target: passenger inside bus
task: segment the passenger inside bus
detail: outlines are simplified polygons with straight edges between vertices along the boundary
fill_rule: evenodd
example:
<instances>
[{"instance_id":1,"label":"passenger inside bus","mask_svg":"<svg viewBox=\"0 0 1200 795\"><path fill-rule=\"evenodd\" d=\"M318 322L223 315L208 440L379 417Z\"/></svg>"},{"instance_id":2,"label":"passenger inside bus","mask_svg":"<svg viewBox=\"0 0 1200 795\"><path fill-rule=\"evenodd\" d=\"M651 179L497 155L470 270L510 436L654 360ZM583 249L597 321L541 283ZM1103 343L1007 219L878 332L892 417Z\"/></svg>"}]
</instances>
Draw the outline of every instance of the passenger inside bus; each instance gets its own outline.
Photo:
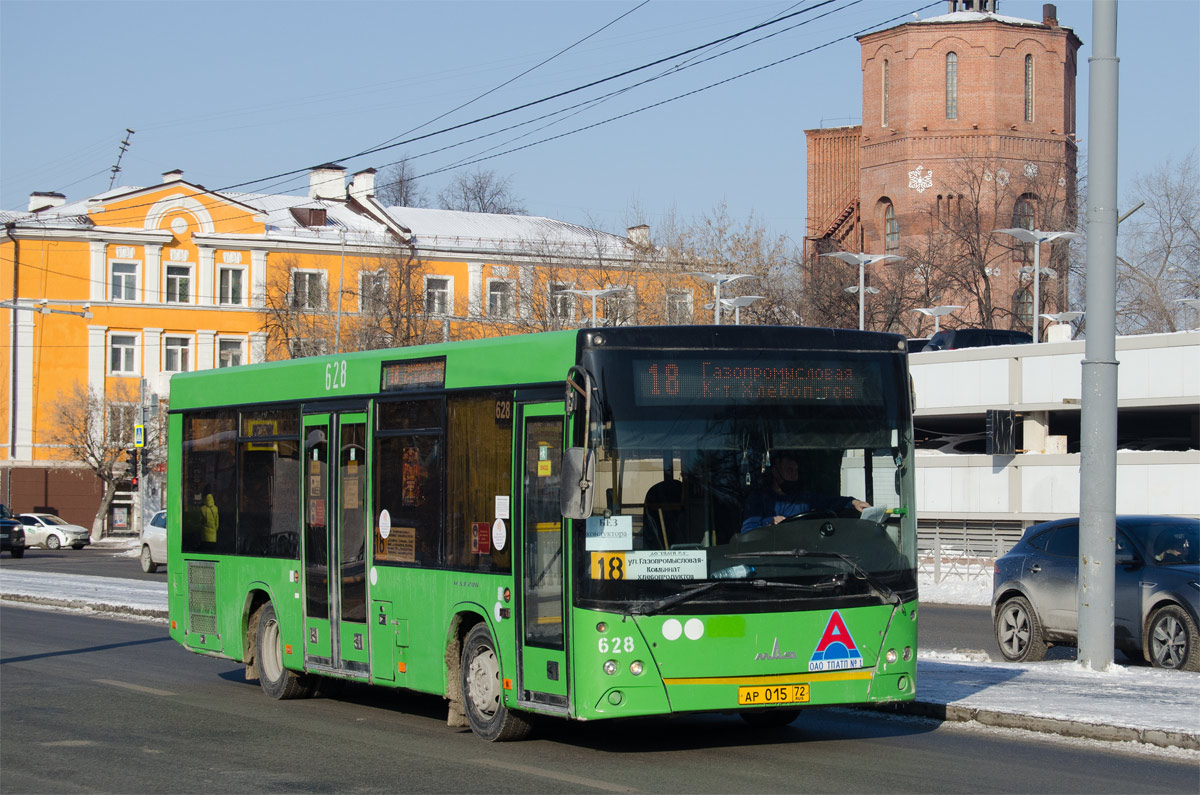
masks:
<instances>
[{"instance_id":1,"label":"passenger inside bus","mask_svg":"<svg viewBox=\"0 0 1200 795\"><path fill-rule=\"evenodd\" d=\"M777 454L760 480L757 488L749 493L745 501L743 510L744 518L740 532L744 533L757 528L780 523L789 517L813 511L839 512L852 509L860 513L871 506L866 502L850 496L833 496L805 490L801 481L800 467L795 457L787 454Z\"/></svg>"}]
</instances>

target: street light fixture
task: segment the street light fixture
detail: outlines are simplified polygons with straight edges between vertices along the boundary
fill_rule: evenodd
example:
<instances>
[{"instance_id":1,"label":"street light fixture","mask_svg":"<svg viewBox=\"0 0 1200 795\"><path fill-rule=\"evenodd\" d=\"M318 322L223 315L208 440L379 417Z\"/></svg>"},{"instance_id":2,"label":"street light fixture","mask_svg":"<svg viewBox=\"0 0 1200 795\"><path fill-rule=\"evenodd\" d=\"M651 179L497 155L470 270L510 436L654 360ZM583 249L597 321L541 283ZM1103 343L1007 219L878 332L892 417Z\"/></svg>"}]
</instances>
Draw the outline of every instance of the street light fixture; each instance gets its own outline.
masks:
<instances>
[{"instance_id":1,"label":"street light fixture","mask_svg":"<svg viewBox=\"0 0 1200 795\"><path fill-rule=\"evenodd\" d=\"M721 303L726 307L732 307L735 311L735 325L740 325L740 309L744 307L748 307L756 301L764 298L764 296L742 296L734 298L721 299Z\"/></svg>"},{"instance_id":2,"label":"street light fixture","mask_svg":"<svg viewBox=\"0 0 1200 795\"><path fill-rule=\"evenodd\" d=\"M859 284L855 290L858 294L859 300L859 330L863 330L865 322L865 275L865 265L879 262L900 261L905 258L897 255L873 255L862 253L840 252L831 252L820 256L835 258L852 265L858 264L859 270Z\"/></svg>"},{"instance_id":3,"label":"street light fixture","mask_svg":"<svg viewBox=\"0 0 1200 795\"><path fill-rule=\"evenodd\" d=\"M628 288L622 287L617 288L612 288L585 290L571 288L557 291L557 293L567 293L591 298L591 308L592 328L597 325L596 303L598 299L626 292Z\"/></svg>"},{"instance_id":4,"label":"street light fixture","mask_svg":"<svg viewBox=\"0 0 1200 795\"><path fill-rule=\"evenodd\" d=\"M934 318L934 335L940 331L940 317L947 315L955 311L964 307L960 305L940 305L935 307L923 308L917 308L912 311L914 311Z\"/></svg>"},{"instance_id":5,"label":"street light fixture","mask_svg":"<svg viewBox=\"0 0 1200 795\"><path fill-rule=\"evenodd\" d=\"M994 232L1010 235L1021 242L1034 245L1034 263L1032 270L1034 281L1034 303L1032 323L1033 340L1035 344L1040 342L1040 278L1042 271L1040 264L1040 248L1042 243L1058 240L1070 240L1080 237L1078 233L1064 231L1054 232L1048 232L1035 229L1014 228L998 229ZM1019 269L1020 273L1027 273L1031 271L1027 266ZM1047 270L1047 275L1053 275L1053 271Z\"/></svg>"},{"instance_id":6,"label":"street light fixture","mask_svg":"<svg viewBox=\"0 0 1200 795\"><path fill-rule=\"evenodd\" d=\"M721 289L723 285L742 278L758 278L751 274L739 273L722 273L712 274L701 272L692 272L688 274L714 285L714 325L720 325L722 301L721 296Z\"/></svg>"}]
</instances>

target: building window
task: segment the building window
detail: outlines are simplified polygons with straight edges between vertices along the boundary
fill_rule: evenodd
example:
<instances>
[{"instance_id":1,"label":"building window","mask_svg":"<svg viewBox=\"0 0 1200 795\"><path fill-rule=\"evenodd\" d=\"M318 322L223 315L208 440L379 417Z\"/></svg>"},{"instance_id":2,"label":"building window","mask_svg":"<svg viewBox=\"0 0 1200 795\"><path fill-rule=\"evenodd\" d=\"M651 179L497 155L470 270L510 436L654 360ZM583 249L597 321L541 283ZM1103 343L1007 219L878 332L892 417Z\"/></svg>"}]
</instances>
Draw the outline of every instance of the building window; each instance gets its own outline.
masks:
<instances>
[{"instance_id":1,"label":"building window","mask_svg":"<svg viewBox=\"0 0 1200 795\"><path fill-rule=\"evenodd\" d=\"M550 319L562 323L567 323L574 319L574 295L563 291L573 288L571 284L565 283L552 283L549 287L549 299Z\"/></svg>"},{"instance_id":2,"label":"building window","mask_svg":"<svg viewBox=\"0 0 1200 795\"><path fill-rule=\"evenodd\" d=\"M1032 290L1028 287L1022 287L1015 292L1013 298L1013 310L1018 322L1024 330L1028 330L1032 329L1034 316L1033 307L1033 295Z\"/></svg>"},{"instance_id":3,"label":"building window","mask_svg":"<svg viewBox=\"0 0 1200 795\"><path fill-rule=\"evenodd\" d=\"M885 206L884 214L885 240L885 251L889 253L896 252L899 248L899 226L892 203L888 202Z\"/></svg>"},{"instance_id":4,"label":"building window","mask_svg":"<svg viewBox=\"0 0 1200 795\"><path fill-rule=\"evenodd\" d=\"M957 100L958 96L957 87L957 55L953 51L946 55L945 76L945 109L946 119L953 120L957 119Z\"/></svg>"},{"instance_id":5,"label":"building window","mask_svg":"<svg viewBox=\"0 0 1200 795\"><path fill-rule=\"evenodd\" d=\"M381 314L385 312L387 307L387 275L385 271L381 271L359 273L359 296L360 312L372 314Z\"/></svg>"},{"instance_id":6,"label":"building window","mask_svg":"<svg viewBox=\"0 0 1200 795\"><path fill-rule=\"evenodd\" d=\"M178 337L170 336L164 338L164 372L190 372L191 348L191 339L187 337Z\"/></svg>"},{"instance_id":7,"label":"building window","mask_svg":"<svg viewBox=\"0 0 1200 795\"><path fill-rule=\"evenodd\" d=\"M693 319L693 297L691 291L685 290L668 290L666 296L666 322L671 325L683 325L690 324Z\"/></svg>"},{"instance_id":8,"label":"building window","mask_svg":"<svg viewBox=\"0 0 1200 795\"><path fill-rule=\"evenodd\" d=\"M110 372L115 375L136 374L135 358L137 339L134 335L121 335L113 334L110 340Z\"/></svg>"},{"instance_id":9,"label":"building window","mask_svg":"<svg viewBox=\"0 0 1200 795\"><path fill-rule=\"evenodd\" d=\"M1024 65L1024 72L1025 122L1032 122L1034 118L1034 69L1033 56L1030 54L1025 56Z\"/></svg>"},{"instance_id":10,"label":"building window","mask_svg":"<svg viewBox=\"0 0 1200 795\"><path fill-rule=\"evenodd\" d=\"M307 310L315 310L322 309L325 305L324 273L311 271L292 271L292 307Z\"/></svg>"},{"instance_id":11,"label":"building window","mask_svg":"<svg viewBox=\"0 0 1200 795\"><path fill-rule=\"evenodd\" d=\"M191 297L190 285L191 277L191 267L183 265L168 265L166 271L166 290L165 299L167 303L190 303Z\"/></svg>"},{"instance_id":12,"label":"building window","mask_svg":"<svg viewBox=\"0 0 1200 795\"><path fill-rule=\"evenodd\" d=\"M243 305L245 300L244 285L244 268L220 268L218 279L219 294L218 300L221 305Z\"/></svg>"},{"instance_id":13,"label":"building window","mask_svg":"<svg viewBox=\"0 0 1200 795\"><path fill-rule=\"evenodd\" d=\"M487 312L490 317L503 318L510 318L515 316L515 284L511 281L494 279L489 281L488 288L488 307Z\"/></svg>"},{"instance_id":14,"label":"building window","mask_svg":"<svg viewBox=\"0 0 1200 795\"><path fill-rule=\"evenodd\" d=\"M426 276L425 281L425 310L428 315L452 315L451 290L451 281L449 277L435 276Z\"/></svg>"},{"instance_id":15,"label":"building window","mask_svg":"<svg viewBox=\"0 0 1200 795\"><path fill-rule=\"evenodd\" d=\"M218 343L218 356L217 367L219 368L239 366L244 362L244 352L243 341L234 339L221 339Z\"/></svg>"},{"instance_id":16,"label":"building window","mask_svg":"<svg viewBox=\"0 0 1200 795\"><path fill-rule=\"evenodd\" d=\"M326 355L328 346L326 340L322 339L313 339L301 337L289 339L287 344L290 358L296 359L311 356Z\"/></svg>"},{"instance_id":17,"label":"building window","mask_svg":"<svg viewBox=\"0 0 1200 795\"><path fill-rule=\"evenodd\" d=\"M110 283L111 289L110 300L117 301L136 301L137 263L114 262L111 266L111 279Z\"/></svg>"},{"instance_id":18,"label":"building window","mask_svg":"<svg viewBox=\"0 0 1200 795\"><path fill-rule=\"evenodd\" d=\"M882 92L881 115L881 126L887 127L889 123L889 61L884 59L882 73Z\"/></svg>"},{"instance_id":19,"label":"building window","mask_svg":"<svg viewBox=\"0 0 1200 795\"><path fill-rule=\"evenodd\" d=\"M633 321L635 304L635 295L632 289L616 287L623 291L603 298L605 324L611 326L627 325Z\"/></svg>"},{"instance_id":20,"label":"building window","mask_svg":"<svg viewBox=\"0 0 1200 795\"><path fill-rule=\"evenodd\" d=\"M1029 194L1023 194L1015 201L1012 222L1013 227L1031 230L1035 229L1036 196ZM1033 257L1033 244L1025 243L1020 243L1013 249L1013 259L1021 261L1031 261Z\"/></svg>"}]
</instances>

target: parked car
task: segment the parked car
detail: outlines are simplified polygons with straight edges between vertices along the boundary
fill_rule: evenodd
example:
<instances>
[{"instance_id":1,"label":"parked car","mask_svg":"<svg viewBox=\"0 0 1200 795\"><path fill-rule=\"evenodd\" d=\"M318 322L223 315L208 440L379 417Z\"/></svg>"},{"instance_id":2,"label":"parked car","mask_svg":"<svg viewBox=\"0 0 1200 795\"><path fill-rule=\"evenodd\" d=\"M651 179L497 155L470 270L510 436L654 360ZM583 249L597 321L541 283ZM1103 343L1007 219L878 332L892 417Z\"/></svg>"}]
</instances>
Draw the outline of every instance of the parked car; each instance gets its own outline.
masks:
<instances>
[{"instance_id":1,"label":"parked car","mask_svg":"<svg viewBox=\"0 0 1200 795\"><path fill-rule=\"evenodd\" d=\"M942 330L933 335L921 350L924 352L1001 345L1032 343L1032 336L1028 333L1014 330L994 329L980 329L969 328L965 329Z\"/></svg>"},{"instance_id":2,"label":"parked car","mask_svg":"<svg viewBox=\"0 0 1200 795\"><path fill-rule=\"evenodd\" d=\"M46 513L25 513L15 517L25 526L26 542L28 546L43 546L54 551L68 545L77 550L81 549L90 543L90 530L81 526L69 523L55 515Z\"/></svg>"},{"instance_id":3,"label":"parked car","mask_svg":"<svg viewBox=\"0 0 1200 795\"><path fill-rule=\"evenodd\" d=\"M1200 585L1200 520L1178 516L1117 516L1116 564L1114 614L1116 647L1135 659L1146 659L1155 667L1200 671ZM1007 660L1020 662L1041 660L1051 645L1075 645L1077 633L1078 518L1069 518L1033 525L1026 530L1018 544L995 562L992 604L994 631L1001 653Z\"/></svg>"},{"instance_id":4,"label":"parked car","mask_svg":"<svg viewBox=\"0 0 1200 795\"><path fill-rule=\"evenodd\" d=\"M22 558L26 548L26 542L24 529L20 522L9 518L0 518L0 551L8 550L13 558Z\"/></svg>"},{"instance_id":5,"label":"parked car","mask_svg":"<svg viewBox=\"0 0 1200 795\"><path fill-rule=\"evenodd\" d=\"M141 548L140 559L142 570L147 573L154 573L160 565L165 565L167 556L166 547L166 511L157 511L150 520L144 524L141 535Z\"/></svg>"}]
</instances>

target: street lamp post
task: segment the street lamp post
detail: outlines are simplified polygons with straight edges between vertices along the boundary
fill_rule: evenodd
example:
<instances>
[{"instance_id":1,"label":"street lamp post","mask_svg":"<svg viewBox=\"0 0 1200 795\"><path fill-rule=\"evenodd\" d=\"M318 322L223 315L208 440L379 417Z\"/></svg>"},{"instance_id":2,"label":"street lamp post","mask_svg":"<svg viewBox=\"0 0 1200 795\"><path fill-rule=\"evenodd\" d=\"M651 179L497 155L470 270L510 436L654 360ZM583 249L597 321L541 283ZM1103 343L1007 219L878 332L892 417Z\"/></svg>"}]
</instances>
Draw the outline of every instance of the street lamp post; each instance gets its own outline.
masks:
<instances>
[{"instance_id":1,"label":"street lamp post","mask_svg":"<svg viewBox=\"0 0 1200 795\"><path fill-rule=\"evenodd\" d=\"M722 273L712 274L701 272L692 272L688 274L714 285L714 325L720 325L722 301L721 296L721 289L723 285L742 278L756 278L752 274L738 273Z\"/></svg>"},{"instance_id":2,"label":"street lamp post","mask_svg":"<svg viewBox=\"0 0 1200 795\"><path fill-rule=\"evenodd\" d=\"M940 305L935 307L923 308L917 308L912 310L927 316L933 317L935 326L934 331L935 336L940 330L940 317L946 315L964 307L960 305Z\"/></svg>"},{"instance_id":3,"label":"street lamp post","mask_svg":"<svg viewBox=\"0 0 1200 795\"><path fill-rule=\"evenodd\" d=\"M1034 302L1032 316L1033 343L1040 343L1040 318L1041 314L1040 297L1040 278L1041 274L1040 259L1040 248L1042 243L1049 242L1059 239L1069 240L1079 237L1078 233L1064 231L1054 232L1047 232L1034 229L1014 228L998 229L995 232L1009 235L1022 242L1034 245L1034 263L1033 267L1034 289ZM1047 270L1048 275L1054 272ZM1027 270L1022 268L1022 273Z\"/></svg>"},{"instance_id":4,"label":"street lamp post","mask_svg":"<svg viewBox=\"0 0 1200 795\"><path fill-rule=\"evenodd\" d=\"M865 325L865 295L867 291L865 287L865 266L879 262L900 261L905 258L897 255L873 255L862 253L840 252L831 252L820 256L835 258L852 265L858 264L859 270L859 280L857 290L859 301L859 330L863 330Z\"/></svg>"},{"instance_id":5,"label":"street lamp post","mask_svg":"<svg viewBox=\"0 0 1200 795\"><path fill-rule=\"evenodd\" d=\"M590 290L572 289L565 289L557 291L559 293L567 293L591 298L591 309L592 327L597 326L597 316L596 312L598 299L626 292L628 288L621 287L617 288L593 289Z\"/></svg>"}]
</instances>

